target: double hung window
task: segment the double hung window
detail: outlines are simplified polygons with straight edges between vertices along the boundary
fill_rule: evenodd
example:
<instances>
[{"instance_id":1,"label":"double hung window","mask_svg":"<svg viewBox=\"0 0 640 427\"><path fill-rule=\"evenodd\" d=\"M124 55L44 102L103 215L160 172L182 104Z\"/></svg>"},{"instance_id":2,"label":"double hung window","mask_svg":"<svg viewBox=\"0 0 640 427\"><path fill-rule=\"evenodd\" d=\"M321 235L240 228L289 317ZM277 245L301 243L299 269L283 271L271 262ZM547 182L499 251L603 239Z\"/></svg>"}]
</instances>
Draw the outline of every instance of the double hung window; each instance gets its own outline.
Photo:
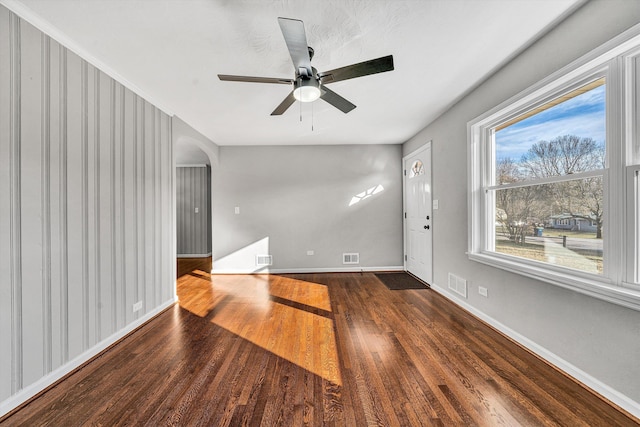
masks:
<instances>
[{"instance_id":1,"label":"double hung window","mask_svg":"<svg viewBox=\"0 0 640 427\"><path fill-rule=\"evenodd\" d=\"M470 259L573 289L640 310L640 127L638 123L640 100L640 28L635 28L469 123L469 255Z\"/></svg>"}]
</instances>

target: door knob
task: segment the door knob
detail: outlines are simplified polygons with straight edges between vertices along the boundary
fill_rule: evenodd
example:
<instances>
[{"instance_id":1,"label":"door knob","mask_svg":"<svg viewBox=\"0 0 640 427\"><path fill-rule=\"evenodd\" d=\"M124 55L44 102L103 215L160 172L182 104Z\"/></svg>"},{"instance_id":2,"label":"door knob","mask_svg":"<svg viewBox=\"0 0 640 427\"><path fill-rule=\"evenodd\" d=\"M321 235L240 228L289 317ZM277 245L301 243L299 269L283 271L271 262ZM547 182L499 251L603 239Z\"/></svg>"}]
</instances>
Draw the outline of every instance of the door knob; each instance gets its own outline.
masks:
<instances>
[{"instance_id":1,"label":"door knob","mask_svg":"<svg viewBox=\"0 0 640 427\"><path fill-rule=\"evenodd\" d=\"M430 226L429 225L425 225L424 228L425 229L430 229Z\"/></svg>"}]
</instances>

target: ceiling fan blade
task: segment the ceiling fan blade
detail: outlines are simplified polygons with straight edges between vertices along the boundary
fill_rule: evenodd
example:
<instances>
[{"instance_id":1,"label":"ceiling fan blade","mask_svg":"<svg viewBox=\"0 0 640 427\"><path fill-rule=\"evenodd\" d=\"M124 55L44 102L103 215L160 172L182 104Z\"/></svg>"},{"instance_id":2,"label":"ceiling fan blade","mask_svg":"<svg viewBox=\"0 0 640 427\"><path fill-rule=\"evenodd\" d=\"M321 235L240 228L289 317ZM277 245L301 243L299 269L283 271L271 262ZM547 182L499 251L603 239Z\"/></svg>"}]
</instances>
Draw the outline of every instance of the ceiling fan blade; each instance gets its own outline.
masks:
<instances>
[{"instance_id":1,"label":"ceiling fan blade","mask_svg":"<svg viewBox=\"0 0 640 427\"><path fill-rule=\"evenodd\" d=\"M320 73L320 77L323 84L331 83L363 76L394 70L393 55L382 57L343 67Z\"/></svg>"},{"instance_id":2,"label":"ceiling fan blade","mask_svg":"<svg viewBox=\"0 0 640 427\"><path fill-rule=\"evenodd\" d=\"M293 90L276 108L271 114L272 116L277 115L282 115L295 101L295 99L293 95Z\"/></svg>"},{"instance_id":3,"label":"ceiling fan blade","mask_svg":"<svg viewBox=\"0 0 640 427\"><path fill-rule=\"evenodd\" d=\"M312 76L312 71L308 45L303 21L292 19L279 17L278 21L291 57L296 73L300 73L301 68L306 70L307 76Z\"/></svg>"},{"instance_id":4,"label":"ceiling fan blade","mask_svg":"<svg viewBox=\"0 0 640 427\"><path fill-rule=\"evenodd\" d=\"M288 84L294 83L292 79L277 78L261 77L241 76L233 75L226 75L218 74L219 79L223 81L237 81L242 82L265 83Z\"/></svg>"},{"instance_id":5,"label":"ceiling fan blade","mask_svg":"<svg viewBox=\"0 0 640 427\"><path fill-rule=\"evenodd\" d=\"M347 113L356 108L356 106L341 96L336 93L325 87L321 88L322 93L320 98L345 113Z\"/></svg>"}]
</instances>

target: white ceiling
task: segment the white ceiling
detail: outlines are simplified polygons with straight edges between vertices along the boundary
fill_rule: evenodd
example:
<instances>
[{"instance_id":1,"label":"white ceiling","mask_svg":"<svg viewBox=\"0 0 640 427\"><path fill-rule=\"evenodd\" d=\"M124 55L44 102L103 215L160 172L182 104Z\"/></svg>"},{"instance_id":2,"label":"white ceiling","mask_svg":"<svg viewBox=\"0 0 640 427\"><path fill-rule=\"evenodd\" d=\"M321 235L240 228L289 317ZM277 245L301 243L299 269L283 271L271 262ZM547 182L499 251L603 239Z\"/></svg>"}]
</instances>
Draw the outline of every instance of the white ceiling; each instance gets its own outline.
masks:
<instances>
[{"instance_id":1,"label":"white ceiling","mask_svg":"<svg viewBox=\"0 0 640 427\"><path fill-rule=\"evenodd\" d=\"M583 0L321 0L317 1L285 0L2 0L8 6L28 14L51 34L96 65L123 79L151 101L173 113L219 145L341 144L402 143L417 133L467 92ZM277 21L279 16L304 20L309 45L316 49L312 63L320 72L391 54L394 58L395 71L335 83L329 87L358 106L347 115L320 100L310 104L294 104L282 117L269 115L291 90L287 85L228 82L219 81L216 74L293 78L293 67Z\"/></svg>"}]
</instances>

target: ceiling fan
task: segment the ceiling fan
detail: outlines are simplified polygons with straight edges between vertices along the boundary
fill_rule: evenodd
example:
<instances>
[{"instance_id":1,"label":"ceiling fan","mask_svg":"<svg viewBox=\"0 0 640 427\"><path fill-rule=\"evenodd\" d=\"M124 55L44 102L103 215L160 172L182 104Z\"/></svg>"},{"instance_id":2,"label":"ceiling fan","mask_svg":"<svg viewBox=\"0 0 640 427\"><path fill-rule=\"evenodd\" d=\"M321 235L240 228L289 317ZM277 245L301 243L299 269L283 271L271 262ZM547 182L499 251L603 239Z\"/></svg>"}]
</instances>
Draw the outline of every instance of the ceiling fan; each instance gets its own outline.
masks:
<instances>
[{"instance_id":1,"label":"ceiling fan","mask_svg":"<svg viewBox=\"0 0 640 427\"><path fill-rule=\"evenodd\" d=\"M297 99L301 102L311 102L320 98L345 113L353 110L356 106L341 96L327 88L326 85L335 82L393 70L393 56L391 55L319 73L311 64L314 53L314 49L307 45L304 23L300 20L279 17L278 21L291 57L295 71L295 79L241 76L217 74L220 80L259 83L269 83L293 85L293 90L276 108L270 115L282 115Z\"/></svg>"}]
</instances>

